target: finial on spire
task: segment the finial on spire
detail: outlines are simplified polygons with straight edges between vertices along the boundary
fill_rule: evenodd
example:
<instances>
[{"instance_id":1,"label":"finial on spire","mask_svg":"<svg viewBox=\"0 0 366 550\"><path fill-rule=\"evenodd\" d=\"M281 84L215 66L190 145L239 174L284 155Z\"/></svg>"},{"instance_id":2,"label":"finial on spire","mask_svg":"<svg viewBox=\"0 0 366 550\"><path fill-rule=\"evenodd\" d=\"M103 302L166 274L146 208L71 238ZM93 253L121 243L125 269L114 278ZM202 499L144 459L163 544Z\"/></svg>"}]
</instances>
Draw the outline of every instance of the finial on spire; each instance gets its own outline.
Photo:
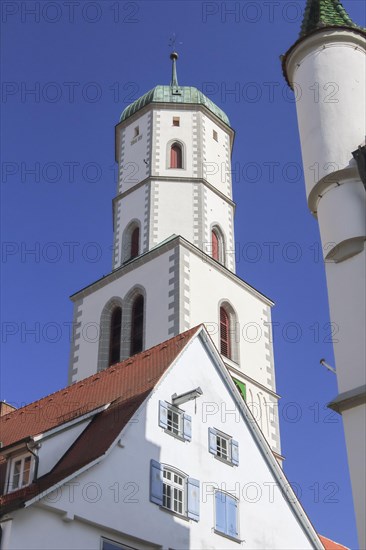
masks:
<instances>
[{"instance_id":1,"label":"finial on spire","mask_svg":"<svg viewBox=\"0 0 366 550\"><path fill-rule=\"evenodd\" d=\"M170 58L172 61L172 70L171 87L176 88L178 88L178 83L176 66L176 62L178 58L178 53L174 51L170 54Z\"/></svg>"}]
</instances>

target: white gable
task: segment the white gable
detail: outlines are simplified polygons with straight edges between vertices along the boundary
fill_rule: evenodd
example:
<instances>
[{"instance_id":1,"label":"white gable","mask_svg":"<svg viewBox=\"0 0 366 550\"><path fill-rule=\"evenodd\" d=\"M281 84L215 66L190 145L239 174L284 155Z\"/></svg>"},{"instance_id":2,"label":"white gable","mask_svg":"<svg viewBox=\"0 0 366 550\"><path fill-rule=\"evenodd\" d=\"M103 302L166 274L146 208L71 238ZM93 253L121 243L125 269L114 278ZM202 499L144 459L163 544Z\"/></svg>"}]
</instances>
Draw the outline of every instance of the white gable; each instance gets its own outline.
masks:
<instances>
[{"instance_id":1,"label":"white gable","mask_svg":"<svg viewBox=\"0 0 366 550\"><path fill-rule=\"evenodd\" d=\"M55 532L62 536L63 530L72 528L75 532L75 548L84 548L82 534L86 523L100 526L100 533L110 533L109 538L139 548L134 538L165 548L239 548L241 543L243 548L299 549L322 548L307 518L301 523L297 514L279 490L279 478L274 477L273 468L283 479L283 473L273 458L269 461L262 454L272 452L262 436L258 442L252 431L258 432L258 428L248 424L241 410L241 401L233 398L230 379L223 368L219 368L210 342L207 346L198 335L188 345L123 431L117 443L101 462L42 500L42 506L68 514L69 523L60 520L51 540L35 538L37 548L52 548ZM199 521L183 518L166 510L150 501L150 463L151 459L179 470L200 482L200 504ZM171 402L172 394L183 394L200 387L204 394L179 406L191 417L192 436L190 441L178 439L159 426L159 401ZM215 532L215 489L223 490L238 499L238 522L240 543ZM208 438L209 428L214 428L232 437L239 445L239 465L235 466L219 459L209 452ZM91 542L88 534L88 548L100 549L100 536ZM19 525L17 537L27 536ZM297 502L297 510L302 512Z\"/></svg>"}]
</instances>

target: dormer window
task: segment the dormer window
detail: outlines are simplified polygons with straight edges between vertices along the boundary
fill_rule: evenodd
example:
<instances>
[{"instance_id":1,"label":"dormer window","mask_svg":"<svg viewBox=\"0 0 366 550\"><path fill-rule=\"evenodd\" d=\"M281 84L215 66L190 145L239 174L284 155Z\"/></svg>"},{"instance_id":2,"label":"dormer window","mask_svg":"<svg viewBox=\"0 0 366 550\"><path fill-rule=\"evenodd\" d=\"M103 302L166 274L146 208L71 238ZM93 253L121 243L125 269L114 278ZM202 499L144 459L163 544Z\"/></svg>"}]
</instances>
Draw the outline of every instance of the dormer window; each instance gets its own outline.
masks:
<instances>
[{"instance_id":1,"label":"dormer window","mask_svg":"<svg viewBox=\"0 0 366 550\"><path fill-rule=\"evenodd\" d=\"M7 492L9 493L26 486L32 483L33 479L34 465L34 458L31 454L27 453L26 454L17 456L10 459L7 482Z\"/></svg>"}]
</instances>

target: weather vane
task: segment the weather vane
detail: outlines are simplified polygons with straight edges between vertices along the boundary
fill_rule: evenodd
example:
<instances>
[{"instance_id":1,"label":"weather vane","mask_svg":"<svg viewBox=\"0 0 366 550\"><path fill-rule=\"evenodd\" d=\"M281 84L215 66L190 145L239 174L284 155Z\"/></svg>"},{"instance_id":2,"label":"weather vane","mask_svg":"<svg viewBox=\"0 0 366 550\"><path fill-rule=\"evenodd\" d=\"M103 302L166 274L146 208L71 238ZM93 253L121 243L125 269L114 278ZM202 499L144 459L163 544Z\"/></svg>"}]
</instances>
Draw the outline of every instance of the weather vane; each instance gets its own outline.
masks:
<instances>
[{"instance_id":1,"label":"weather vane","mask_svg":"<svg viewBox=\"0 0 366 550\"><path fill-rule=\"evenodd\" d=\"M170 48L174 51L175 51L177 42L177 38L176 33L173 33L169 39L169 48ZM183 44L183 42L178 42L179 45Z\"/></svg>"}]
</instances>

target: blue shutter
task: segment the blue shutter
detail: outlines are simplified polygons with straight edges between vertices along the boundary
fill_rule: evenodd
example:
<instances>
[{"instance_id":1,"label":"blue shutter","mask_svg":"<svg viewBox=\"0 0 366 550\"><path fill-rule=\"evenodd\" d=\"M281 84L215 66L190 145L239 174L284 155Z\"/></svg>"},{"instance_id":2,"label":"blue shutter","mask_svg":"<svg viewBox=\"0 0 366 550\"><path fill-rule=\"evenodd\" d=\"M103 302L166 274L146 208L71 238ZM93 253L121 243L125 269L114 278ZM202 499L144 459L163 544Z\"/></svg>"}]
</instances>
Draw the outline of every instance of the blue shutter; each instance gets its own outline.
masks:
<instances>
[{"instance_id":1,"label":"blue shutter","mask_svg":"<svg viewBox=\"0 0 366 550\"><path fill-rule=\"evenodd\" d=\"M237 500L227 494L226 502L227 524L227 534L234 537L238 536L237 513Z\"/></svg>"},{"instance_id":2,"label":"blue shutter","mask_svg":"<svg viewBox=\"0 0 366 550\"><path fill-rule=\"evenodd\" d=\"M163 401L159 401L159 426L165 429L167 428L167 419L168 409L167 404Z\"/></svg>"},{"instance_id":3,"label":"blue shutter","mask_svg":"<svg viewBox=\"0 0 366 550\"><path fill-rule=\"evenodd\" d=\"M199 521L199 515L200 493L200 483L197 479L189 478L187 480L187 516L191 519L196 520L194 521Z\"/></svg>"},{"instance_id":4,"label":"blue shutter","mask_svg":"<svg viewBox=\"0 0 366 550\"><path fill-rule=\"evenodd\" d=\"M185 440L190 441L191 441L192 430L191 425L191 416L187 415L188 414L183 414L183 435Z\"/></svg>"},{"instance_id":5,"label":"blue shutter","mask_svg":"<svg viewBox=\"0 0 366 550\"><path fill-rule=\"evenodd\" d=\"M223 533L226 533L226 495L220 491L216 491L215 496L215 529Z\"/></svg>"},{"instance_id":6,"label":"blue shutter","mask_svg":"<svg viewBox=\"0 0 366 550\"><path fill-rule=\"evenodd\" d=\"M238 465L239 463L239 446L237 441L233 440L231 440L231 461L233 465Z\"/></svg>"},{"instance_id":7,"label":"blue shutter","mask_svg":"<svg viewBox=\"0 0 366 550\"><path fill-rule=\"evenodd\" d=\"M209 452L216 455L217 453L217 445L216 432L214 429L210 428L209 428L208 432L209 440Z\"/></svg>"},{"instance_id":8,"label":"blue shutter","mask_svg":"<svg viewBox=\"0 0 366 550\"><path fill-rule=\"evenodd\" d=\"M163 505L163 469L161 464L155 460L151 459L150 464L150 501L161 506Z\"/></svg>"}]
</instances>

